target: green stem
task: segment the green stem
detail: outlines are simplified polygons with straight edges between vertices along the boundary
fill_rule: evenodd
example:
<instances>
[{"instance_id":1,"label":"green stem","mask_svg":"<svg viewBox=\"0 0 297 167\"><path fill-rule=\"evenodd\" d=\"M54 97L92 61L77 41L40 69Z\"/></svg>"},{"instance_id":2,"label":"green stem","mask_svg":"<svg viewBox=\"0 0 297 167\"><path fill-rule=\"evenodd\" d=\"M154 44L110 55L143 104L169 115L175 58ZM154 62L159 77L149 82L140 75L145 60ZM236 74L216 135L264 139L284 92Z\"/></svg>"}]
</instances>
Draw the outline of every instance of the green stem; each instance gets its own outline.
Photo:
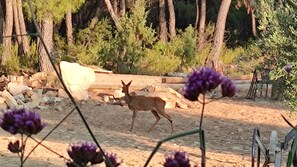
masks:
<instances>
[{"instance_id":1,"label":"green stem","mask_svg":"<svg viewBox=\"0 0 297 167\"><path fill-rule=\"evenodd\" d=\"M203 95L203 98L202 101L203 99L202 104L202 111L200 119L200 123L199 128L201 131L202 127L203 116L204 112L206 103L205 102L205 95Z\"/></svg>"},{"instance_id":2,"label":"green stem","mask_svg":"<svg viewBox=\"0 0 297 167\"><path fill-rule=\"evenodd\" d=\"M25 144L23 134L21 134L21 152L20 159L21 163L20 167L23 167L23 163L24 153L24 147L25 149L24 142Z\"/></svg>"},{"instance_id":3,"label":"green stem","mask_svg":"<svg viewBox=\"0 0 297 167\"><path fill-rule=\"evenodd\" d=\"M206 163L205 160L206 162L205 157L206 157L205 146L205 142L201 142L204 141L204 131L202 131L202 127L203 117L204 112L206 103L205 100L205 96L203 93L202 106L202 111L200 119L200 122L199 129L202 133L199 135L200 139L200 145L201 155L202 153L201 158L202 156L201 165L203 167L205 167Z\"/></svg>"}]
</instances>

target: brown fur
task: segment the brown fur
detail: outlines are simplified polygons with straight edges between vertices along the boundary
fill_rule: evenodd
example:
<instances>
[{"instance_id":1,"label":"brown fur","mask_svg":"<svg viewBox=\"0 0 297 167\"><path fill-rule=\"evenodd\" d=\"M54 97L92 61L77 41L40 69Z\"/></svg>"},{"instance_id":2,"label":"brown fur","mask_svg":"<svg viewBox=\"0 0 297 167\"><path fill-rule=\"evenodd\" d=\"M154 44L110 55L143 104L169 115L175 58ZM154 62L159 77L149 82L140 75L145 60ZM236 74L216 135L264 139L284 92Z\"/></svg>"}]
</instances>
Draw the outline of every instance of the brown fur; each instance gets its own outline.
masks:
<instances>
[{"instance_id":1,"label":"brown fur","mask_svg":"<svg viewBox=\"0 0 297 167\"><path fill-rule=\"evenodd\" d=\"M122 91L124 94L125 92L125 99L128 106L133 112L132 120L132 124L130 130L131 131L132 131L134 126L134 122L136 115L137 111L146 111L150 110L152 112L156 119L155 123L153 124L149 130L150 131L154 129L158 122L159 122L160 118L159 114L163 116L169 120L171 125L172 133L173 131L173 127L171 118L165 111L165 106L166 102L162 99L159 97L138 96L137 95L133 96L130 95L129 91L129 87L132 81L131 81L127 84L125 84L122 80L122 86L123 84Z\"/></svg>"}]
</instances>

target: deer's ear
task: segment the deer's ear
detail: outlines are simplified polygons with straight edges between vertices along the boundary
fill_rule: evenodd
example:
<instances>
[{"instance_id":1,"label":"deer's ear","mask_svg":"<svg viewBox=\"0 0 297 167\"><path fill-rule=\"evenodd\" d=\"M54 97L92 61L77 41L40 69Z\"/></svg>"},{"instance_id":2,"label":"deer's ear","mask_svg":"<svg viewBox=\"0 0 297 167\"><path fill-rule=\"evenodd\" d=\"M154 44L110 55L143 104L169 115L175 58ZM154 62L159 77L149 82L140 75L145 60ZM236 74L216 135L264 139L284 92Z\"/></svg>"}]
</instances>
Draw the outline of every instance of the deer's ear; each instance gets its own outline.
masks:
<instances>
[{"instance_id":1,"label":"deer's ear","mask_svg":"<svg viewBox=\"0 0 297 167\"><path fill-rule=\"evenodd\" d=\"M121 81L122 85L126 85L123 81L122 79Z\"/></svg>"},{"instance_id":2,"label":"deer's ear","mask_svg":"<svg viewBox=\"0 0 297 167\"><path fill-rule=\"evenodd\" d=\"M132 82L132 79L127 85L129 86Z\"/></svg>"}]
</instances>

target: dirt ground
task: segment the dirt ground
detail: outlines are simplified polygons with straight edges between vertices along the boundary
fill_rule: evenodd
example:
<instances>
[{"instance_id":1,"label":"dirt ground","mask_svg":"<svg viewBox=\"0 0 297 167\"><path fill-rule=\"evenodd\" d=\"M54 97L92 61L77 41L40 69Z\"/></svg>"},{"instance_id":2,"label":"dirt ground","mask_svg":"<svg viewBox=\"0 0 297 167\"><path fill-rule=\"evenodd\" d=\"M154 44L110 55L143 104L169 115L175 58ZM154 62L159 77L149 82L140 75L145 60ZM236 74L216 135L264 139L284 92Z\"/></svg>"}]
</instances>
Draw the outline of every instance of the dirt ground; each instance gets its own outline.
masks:
<instances>
[{"instance_id":1,"label":"dirt ground","mask_svg":"<svg viewBox=\"0 0 297 167\"><path fill-rule=\"evenodd\" d=\"M289 132L290 128L281 117L280 113L284 115L294 124L297 123L295 114L290 113L283 104L263 99L259 99L253 101L239 97L231 99L226 99L213 102L207 105L203 122L203 127L205 131L206 145L206 166L230 167L251 166L251 154L252 132L255 127L259 128L263 141L267 147L269 139L272 130L276 130L281 141L283 141L285 134ZM105 151L116 153L119 159L123 161L121 166L136 167L143 166L157 142L159 140L170 135L170 124L166 119L162 118L154 131L148 133L148 130L154 121L154 117L151 112L138 112L133 133L129 131L131 123L132 112L126 106L114 105L107 105L102 102L98 92L92 92L92 100L78 103L83 114L100 145ZM57 152L68 159L67 150L69 144L84 141L93 141L81 119L76 109L43 143L46 146ZM164 156L177 151L184 151L188 152L191 163L200 166L200 158L199 139L198 135L195 135L177 139L163 144L160 149L150 162L149 166L156 167L161 166L164 161ZM198 127L201 110L201 106L197 103L195 108L187 109L167 109L168 114L172 116L174 127L174 134ZM67 100L64 101L47 110L36 110L40 114L42 119L47 125L43 131L33 138L40 140L60 121L75 107ZM51 166L65 166L65 160L54 154L40 145L32 154L24 165L30 167ZM12 135L0 129L0 167L12 167L19 166L19 160L17 155L10 153L7 149L8 142ZM27 152L37 143L28 139ZM283 152L284 158L288 152Z\"/></svg>"}]
</instances>

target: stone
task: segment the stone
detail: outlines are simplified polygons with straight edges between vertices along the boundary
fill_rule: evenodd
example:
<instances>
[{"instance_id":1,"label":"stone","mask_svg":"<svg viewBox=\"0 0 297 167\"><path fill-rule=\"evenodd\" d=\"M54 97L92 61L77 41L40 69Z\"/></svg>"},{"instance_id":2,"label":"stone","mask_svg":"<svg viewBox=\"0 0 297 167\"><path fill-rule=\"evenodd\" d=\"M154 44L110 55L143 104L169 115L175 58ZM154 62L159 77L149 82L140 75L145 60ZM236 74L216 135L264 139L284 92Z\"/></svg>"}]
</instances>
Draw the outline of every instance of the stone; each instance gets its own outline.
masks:
<instances>
[{"instance_id":1,"label":"stone","mask_svg":"<svg viewBox=\"0 0 297 167\"><path fill-rule=\"evenodd\" d=\"M121 91L123 90L114 90L113 97L115 99L120 99L126 95Z\"/></svg>"},{"instance_id":2,"label":"stone","mask_svg":"<svg viewBox=\"0 0 297 167\"><path fill-rule=\"evenodd\" d=\"M148 86L141 90L143 91L155 94L155 96L161 97L162 99L166 101L166 105L165 108L174 108L178 107L183 109L187 109L189 105L187 103L184 99L182 95L173 89L166 86L158 85L151 85L153 86Z\"/></svg>"},{"instance_id":3,"label":"stone","mask_svg":"<svg viewBox=\"0 0 297 167\"><path fill-rule=\"evenodd\" d=\"M5 111L8 107L6 103L0 103L0 111Z\"/></svg>"},{"instance_id":4,"label":"stone","mask_svg":"<svg viewBox=\"0 0 297 167\"><path fill-rule=\"evenodd\" d=\"M94 70L90 68L82 66L76 63L70 63L65 61L61 61L63 62L60 62L60 66L62 77L63 80L67 88L75 99L78 100L88 100L89 98L88 89L89 87L95 80L96 79Z\"/></svg>"},{"instance_id":5,"label":"stone","mask_svg":"<svg viewBox=\"0 0 297 167\"><path fill-rule=\"evenodd\" d=\"M32 101L27 103L26 103L28 107L28 108L32 108L32 109L40 105L40 103L44 102L43 101L42 90L40 93L40 91L36 93L34 92L32 96L31 97Z\"/></svg>"},{"instance_id":6,"label":"stone","mask_svg":"<svg viewBox=\"0 0 297 167\"><path fill-rule=\"evenodd\" d=\"M109 102L110 99L108 98L110 97L105 95L103 98L104 103L105 102Z\"/></svg>"},{"instance_id":7,"label":"stone","mask_svg":"<svg viewBox=\"0 0 297 167\"><path fill-rule=\"evenodd\" d=\"M41 88L46 87L57 88L61 87L60 83L55 73L53 72L38 72L40 73L36 73L29 78L30 86L36 88Z\"/></svg>"},{"instance_id":8,"label":"stone","mask_svg":"<svg viewBox=\"0 0 297 167\"><path fill-rule=\"evenodd\" d=\"M25 98L23 94L18 94L13 96L16 101L20 100L21 101L25 101Z\"/></svg>"},{"instance_id":9,"label":"stone","mask_svg":"<svg viewBox=\"0 0 297 167\"><path fill-rule=\"evenodd\" d=\"M44 93L45 96L54 97L58 96L58 92L56 91L46 91L48 92Z\"/></svg>"},{"instance_id":10,"label":"stone","mask_svg":"<svg viewBox=\"0 0 297 167\"><path fill-rule=\"evenodd\" d=\"M63 98L69 98L69 97L65 90L63 89L58 89L58 95L56 96Z\"/></svg>"},{"instance_id":11,"label":"stone","mask_svg":"<svg viewBox=\"0 0 297 167\"><path fill-rule=\"evenodd\" d=\"M4 90L4 91L0 93L0 95L4 98L7 105L11 108L13 108L17 106L18 105L16 101L10 93L6 90Z\"/></svg>"}]
</instances>

